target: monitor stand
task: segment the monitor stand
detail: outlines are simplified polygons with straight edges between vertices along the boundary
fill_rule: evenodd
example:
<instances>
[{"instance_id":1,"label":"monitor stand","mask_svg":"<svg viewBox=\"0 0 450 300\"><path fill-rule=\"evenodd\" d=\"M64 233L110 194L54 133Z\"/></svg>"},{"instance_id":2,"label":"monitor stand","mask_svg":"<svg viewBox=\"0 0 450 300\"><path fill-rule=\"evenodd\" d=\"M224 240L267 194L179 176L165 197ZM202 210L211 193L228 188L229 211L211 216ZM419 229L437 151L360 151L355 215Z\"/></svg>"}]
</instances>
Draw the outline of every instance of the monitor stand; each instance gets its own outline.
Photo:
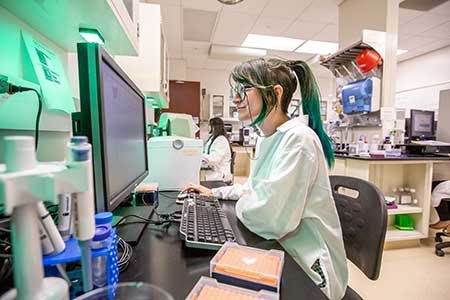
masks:
<instances>
[{"instance_id":1,"label":"monitor stand","mask_svg":"<svg viewBox=\"0 0 450 300\"><path fill-rule=\"evenodd\" d=\"M119 236L131 246L136 246L142 236L143 232L148 225L148 223L136 223L134 224L124 225L117 227L117 235ZM119 207L114 210L114 217L113 222L114 226L122 217L129 215L137 215L143 218L150 219L154 211L154 206L131 206L129 207ZM125 222L132 222L141 221L138 219L133 217L129 217Z\"/></svg>"}]
</instances>

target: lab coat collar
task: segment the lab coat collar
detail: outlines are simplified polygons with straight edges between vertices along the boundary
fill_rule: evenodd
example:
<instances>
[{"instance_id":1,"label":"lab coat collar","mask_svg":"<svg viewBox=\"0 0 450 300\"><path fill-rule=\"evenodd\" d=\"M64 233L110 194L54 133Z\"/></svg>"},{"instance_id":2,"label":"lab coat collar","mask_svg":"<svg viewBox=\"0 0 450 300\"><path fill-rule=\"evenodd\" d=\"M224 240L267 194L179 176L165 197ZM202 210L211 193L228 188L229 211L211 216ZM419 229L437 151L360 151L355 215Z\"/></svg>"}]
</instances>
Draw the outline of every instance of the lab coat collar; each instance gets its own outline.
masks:
<instances>
[{"instance_id":1,"label":"lab coat collar","mask_svg":"<svg viewBox=\"0 0 450 300\"><path fill-rule=\"evenodd\" d=\"M283 133L291 129L296 126L301 125L305 125L300 117L296 117L296 118L291 119L281 125L277 128L277 131L279 131L282 133Z\"/></svg>"}]
</instances>

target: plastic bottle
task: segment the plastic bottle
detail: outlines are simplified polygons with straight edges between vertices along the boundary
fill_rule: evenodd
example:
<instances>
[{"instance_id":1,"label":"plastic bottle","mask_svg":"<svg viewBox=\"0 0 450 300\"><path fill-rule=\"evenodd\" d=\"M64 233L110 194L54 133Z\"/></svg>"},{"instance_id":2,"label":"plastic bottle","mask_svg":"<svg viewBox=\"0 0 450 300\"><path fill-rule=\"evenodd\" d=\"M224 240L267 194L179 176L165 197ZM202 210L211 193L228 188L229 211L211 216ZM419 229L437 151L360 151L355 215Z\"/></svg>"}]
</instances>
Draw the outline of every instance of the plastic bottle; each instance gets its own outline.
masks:
<instances>
[{"instance_id":1,"label":"plastic bottle","mask_svg":"<svg viewBox=\"0 0 450 300\"><path fill-rule=\"evenodd\" d=\"M418 199L416 197L416 190L413 188L411 188L410 191L412 200L412 204L414 205L418 205Z\"/></svg>"},{"instance_id":2,"label":"plastic bottle","mask_svg":"<svg viewBox=\"0 0 450 300\"><path fill-rule=\"evenodd\" d=\"M386 136L384 142L384 150L388 151L392 150L392 145L390 140L390 136Z\"/></svg>"},{"instance_id":3,"label":"plastic bottle","mask_svg":"<svg viewBox=\"0 0 450 300\"><path fill-rule=\"evenodd\" d=\"M92 258L92 275L93 283L95 287L102 287L106 285L107 281L107 264L108 256L98 256ZM91 242L91 247L93 250L97 250L109 247L110 243L110 229L106 226L97 226L95 231L95 235Z\"/></svg>"},{"instance_id":4,"label":"plastic bottle","mask_svg":"<svg viewBox=\"0 0 450 300\"><path fill-rule=\"evenodd\" d=\"M360 136L360 137L357 143L357 154L361 153L362 152L363 152L364 143L364 139L363 136Z\"/></svg>"},{"instance_id":5,"label":"plastic bottle","mask_svg":"<svg viewBox=\"0 0 450 300\"><path fill-rule=\"evenodd\" d=\"M372 153L378 151L379 144L380 144L379 136L380 135L376 134L374 136L373 134L372 140L370 146L370 152Z\"/></svg>"}]
</instances>

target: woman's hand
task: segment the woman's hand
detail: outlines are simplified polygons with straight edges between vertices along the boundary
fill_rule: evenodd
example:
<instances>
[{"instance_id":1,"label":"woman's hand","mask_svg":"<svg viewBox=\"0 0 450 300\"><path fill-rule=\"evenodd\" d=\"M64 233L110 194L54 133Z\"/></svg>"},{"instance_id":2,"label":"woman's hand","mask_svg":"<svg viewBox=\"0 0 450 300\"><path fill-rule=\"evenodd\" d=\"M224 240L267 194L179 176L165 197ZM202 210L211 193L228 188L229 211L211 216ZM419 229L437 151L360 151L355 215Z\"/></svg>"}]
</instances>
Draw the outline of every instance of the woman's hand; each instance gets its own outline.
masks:
<instances>
[{"instance_id":1,"label":"woman's hand","mask_svg":"<svg viewBox=\"0 0 450 300\"><path fill-rule=\"evenodd\" d=\"M200 185L196 184L188 184L183 190L183 192L195 192L205 196L213 196L212 190Z\"/></svg>"}]
</instances>

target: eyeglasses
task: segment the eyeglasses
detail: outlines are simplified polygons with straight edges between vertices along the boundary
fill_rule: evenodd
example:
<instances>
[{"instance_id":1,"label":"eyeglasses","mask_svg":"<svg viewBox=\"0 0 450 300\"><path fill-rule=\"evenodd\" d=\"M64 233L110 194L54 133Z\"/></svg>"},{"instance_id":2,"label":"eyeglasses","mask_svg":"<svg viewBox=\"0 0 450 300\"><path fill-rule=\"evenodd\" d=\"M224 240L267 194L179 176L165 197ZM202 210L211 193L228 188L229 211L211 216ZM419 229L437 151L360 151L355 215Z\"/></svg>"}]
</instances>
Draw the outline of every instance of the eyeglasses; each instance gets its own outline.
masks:
<instances>
[{"instance_id":1,"label":"eyeglasses","mask_svg":"<svg viewBox=\"0 0 450 300\"><path fill-rule=\"evenodd\" d=\"M245 85L240 83L236 83L236 85L231 87L234 95L236 96L242 101L246 100L247 96L247 91L252 89L255 88L249 85Z\"/></svg>"}]
</instances>

